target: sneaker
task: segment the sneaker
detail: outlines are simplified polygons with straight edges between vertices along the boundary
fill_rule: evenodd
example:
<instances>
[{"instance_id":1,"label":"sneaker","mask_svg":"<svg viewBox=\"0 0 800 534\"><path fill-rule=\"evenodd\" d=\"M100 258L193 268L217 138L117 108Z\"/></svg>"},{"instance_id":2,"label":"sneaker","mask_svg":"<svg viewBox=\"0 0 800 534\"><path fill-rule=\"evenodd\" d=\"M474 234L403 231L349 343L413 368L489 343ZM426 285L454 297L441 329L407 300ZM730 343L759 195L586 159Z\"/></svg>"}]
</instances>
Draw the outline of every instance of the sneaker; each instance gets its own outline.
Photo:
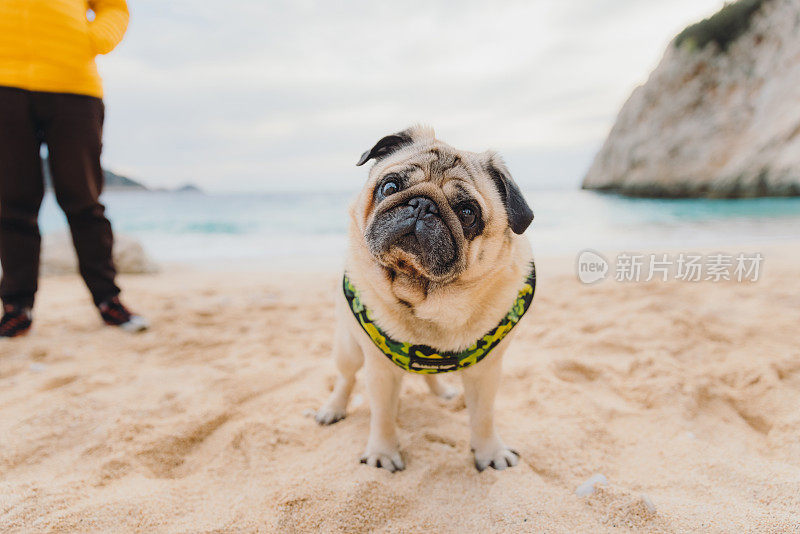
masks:
<instances>
[{"instance_id":1,"label":"sneaker","mask_svg":"<svg viewBox=\"0 0 800 534\"><path fill-rule=\"evenodd\" d=\"M119 297L116 296L99 304L98 308L103 320L107 325L119 327L128 332L139 332L147 329L149 326L148 322L143 317L131 313L120 301Z\"/></svg>"},{"instance_id":2,"label":"sneaker","mask_svg":"<svg viewBox=\"0 0 800 534\"><path fill-rule=\"evenodd\" d=\"M0 337L5 337L9 338L14 337L21 336L27 333L31 327L32 323L32 317L31 308L9 304L6 304L3 308L4 313L0 322Z\"/></svg>"}]
</instances>

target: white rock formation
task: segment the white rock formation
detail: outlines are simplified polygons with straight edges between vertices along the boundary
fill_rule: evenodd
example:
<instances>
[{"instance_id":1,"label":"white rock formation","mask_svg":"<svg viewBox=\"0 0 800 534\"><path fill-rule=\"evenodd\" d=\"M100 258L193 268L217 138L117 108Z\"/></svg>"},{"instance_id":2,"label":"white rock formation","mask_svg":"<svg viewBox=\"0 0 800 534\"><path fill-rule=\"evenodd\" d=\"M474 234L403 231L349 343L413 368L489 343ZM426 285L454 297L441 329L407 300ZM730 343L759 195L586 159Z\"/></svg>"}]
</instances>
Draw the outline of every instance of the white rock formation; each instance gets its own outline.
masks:
<instances>
[{"instance_id":1,"label":"white rock formation","mask_svg":"<svg viewBox=\"0 0 800 534\"><path fill-rule=\"evenodd\" d=\"M800 196L800 0L766 0L751 18L749 28L723 51L713 41L700 50L685 42L676 48L674 40L646 83L635 90L623 107L606 141L585 177L583 188L608 190L636 196L705 197Z\"/></svg>"},{"instance_id":2,"label":"white rock formation","mask_svg":"<svg viewBox=\"0 0 800 534\"><path fill-rule=\"evenodd\" d=\"M68 274L77 272L77 260L70 235L66 233L47 234L43 237L40 267L42 275ZM115 234L113 253L114 262L118 272L125 274L141 274L158 272L158 266L146 253L139 241L129 236Z\"/></svg>"}]
</instances>

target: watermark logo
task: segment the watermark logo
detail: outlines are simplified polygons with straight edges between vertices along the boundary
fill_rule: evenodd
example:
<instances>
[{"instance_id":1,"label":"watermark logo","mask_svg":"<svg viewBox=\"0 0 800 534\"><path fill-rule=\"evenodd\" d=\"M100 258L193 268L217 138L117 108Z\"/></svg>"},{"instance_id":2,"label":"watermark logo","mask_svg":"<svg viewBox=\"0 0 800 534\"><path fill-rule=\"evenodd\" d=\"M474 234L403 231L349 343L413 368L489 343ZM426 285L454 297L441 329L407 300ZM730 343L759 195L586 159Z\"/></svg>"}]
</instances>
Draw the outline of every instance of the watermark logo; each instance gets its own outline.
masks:
<instances>
[{"instance_id":1,"label":"watermark logo","mask_svg":"<svg viewBox=\"0 0 800 534\"><path fill-rule=\"evenodd\" d=\"M576 265L577 276L582 283L586 284L590 284L598 282L606 278L609 272L609 262L600 253L590 249L582 250L578 255Z\"/></svg>"},{"instance_id":2,"label":"watermark logo","mask_svg":"<svg viewBox=\"0 0 800 534\"><path fill-rule=\"evenodd\" d=\"M577 257L576 267L579 280L585 284L590 284L606 279L613 271L613 279L618 282L648 282L654 280L667 281L671 279L686 282L718 282L722 281L755 282L759 280L763 258L762 253L740 253L736 254L716 253L706 255L689 253L669 254L649 254L625 252L616 256L613 266L598 252L588 249L580 252Z\"/></svg>"}]
</instances>

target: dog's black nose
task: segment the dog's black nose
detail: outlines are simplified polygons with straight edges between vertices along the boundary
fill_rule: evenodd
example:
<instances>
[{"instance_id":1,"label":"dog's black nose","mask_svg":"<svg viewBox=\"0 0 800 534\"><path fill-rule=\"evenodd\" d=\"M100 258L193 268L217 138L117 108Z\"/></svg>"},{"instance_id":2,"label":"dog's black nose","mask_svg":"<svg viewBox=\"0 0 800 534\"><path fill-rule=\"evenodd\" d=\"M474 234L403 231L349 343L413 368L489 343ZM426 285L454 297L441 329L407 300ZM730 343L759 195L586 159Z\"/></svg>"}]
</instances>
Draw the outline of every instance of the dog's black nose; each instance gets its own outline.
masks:
<instances>
[{"instance_id":1,"label":"dog's black nose","mask_svg":"<svg viewBox=\"0 0 800 534\"><path fill-rule=\"evenodd\" d=\"M414 208L414 214L417 219L421 219L431 214L438 214L438 207L432 200L426 197L415 197L408 201L408 205Z\"/></svg>"}]
</instances>

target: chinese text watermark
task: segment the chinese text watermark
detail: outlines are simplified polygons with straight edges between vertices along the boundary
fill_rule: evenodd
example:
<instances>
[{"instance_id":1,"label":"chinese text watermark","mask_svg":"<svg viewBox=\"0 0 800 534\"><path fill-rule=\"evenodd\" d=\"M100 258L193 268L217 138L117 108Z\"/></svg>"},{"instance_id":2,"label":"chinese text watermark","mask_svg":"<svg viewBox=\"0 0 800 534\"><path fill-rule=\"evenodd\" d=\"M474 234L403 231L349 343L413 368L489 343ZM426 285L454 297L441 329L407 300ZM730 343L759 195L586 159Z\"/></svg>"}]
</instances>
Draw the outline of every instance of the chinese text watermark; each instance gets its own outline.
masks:
<instances>
[{"instance_id":1,"label":"chinese text watermark","mask_svg":"<svg viewBox=\"0 0 800 534\"><path fill-rule=\"evenodd\" d=\"M664 253L652 254L626 252L618 254L612 263L597 251L586 249L578 254L576 265L577 276L582 283L591 284L611 277L618 282L640 282L676 280L686 282L717 281L756 282L759 278L764 257L761 253L740 253L732 254L720 253L704 254L684 253L670 254Z\"/></svg>"}]
</instances>

